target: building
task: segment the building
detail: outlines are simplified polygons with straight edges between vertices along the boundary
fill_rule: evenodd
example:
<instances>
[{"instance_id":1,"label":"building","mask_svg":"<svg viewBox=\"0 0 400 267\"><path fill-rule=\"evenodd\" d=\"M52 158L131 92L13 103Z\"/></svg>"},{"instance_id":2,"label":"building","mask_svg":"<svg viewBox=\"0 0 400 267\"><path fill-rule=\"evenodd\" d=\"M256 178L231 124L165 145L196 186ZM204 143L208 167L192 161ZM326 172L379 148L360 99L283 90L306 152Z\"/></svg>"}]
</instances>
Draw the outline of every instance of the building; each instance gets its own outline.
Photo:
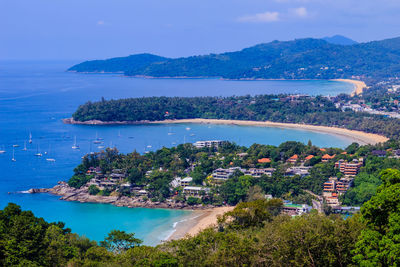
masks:
<instances>
[{"instance_id":1,"label":"building","mask_svg":"<svg viewBox=\"0 0 400 267\"><path fill-rule=\"evenodd\" d=\"M184 195L191 196L201 196L203 194L208 194L210 191L210 189L205 187L193 186L187 186L183 188L183 191Z\"/></svg>"},{"instance_id":2,"label":"building","mask_svg":"<svg viewBox=\"0 0 400 267\"><path fill-rule=\"evenodd\" d=\"M373 150L371 153L372 155L380 157L385 157L386 155L386 151L382 150Z\"/></svg>"},{"instance_id":3,"label":"building","mask_svg":"<svg viewBox=\"0 0 400 267\"><path fill-rule=\"evenodd\" d=\"M347 176L355 176L359 173L360 169L363 165L363 159L361 158L359 159L353 159L353 161L349 162L346 161L342 159L336 162L335 164L335 168L338 168L340 172Z\"/></svg>"},{"instance_id":4,"label":"building","mask_svg":"<svg viewBox=\"0 0 400 267\"><path fill-rule=\"evenodd\" d=\"M269 158L260 158L262 159L258 159L258 163L270 163L271 161L271 159Z\"/></svg>"},{"instance_id":5,"label":"building","mask_svg":"<svg viewBox=\"0 0 400 267\"><path fill-rule=\"evenodd\" d=\"M249 175L253 177L258 178L264 175L271 177L273 173L276 169L274 168L261 168L259 169L255 168L251 168L247 170L242 170L242 171L245 175Z\"/></svg>"},{"instance_id":6,"label":"building","mask_svg":"<svg viewBox=\"0 0 400 267\"><path fill-rule=\"evenodd\" d=\"M336 188L336 181L335 179L331 179L329 180L323 184L323 192L330 193L334 192Z\"/></svg>"},{"instance_id":7,"label":"building","mask_svg":"<svg viewBox=\"0 0 400 267\"><path fill-rule=\"evenodd\" d=\"M296 163L298 159L298 155L296 154L292 156L287 160L288 163L295 164Z\"/></svg>"},{"instance_id":8,"label":"building","mask_svg":"<svg viewBox=\"0 0 400 267\"><path fill-rule=\"evenodd\" d=\"M303 177L309 175L309 170L312 168L308 166L295 166L287 169L285 173L285 176L292 176L299 175Z\"/></svg>"},{"instance_id":9,"label":"building","mask_svg":"<svg viewBox=\"0 0 400 267\"><path fill-rule=\"evenodd\" d=\"M181 186L183 187L188 186L192 183L193 179L192 177L185 177L187 178L183 178L180 183Z\"/></svg>"},{"instance_id":10,"label":"building","mask_svg":"<svg viewBox=\"0 0 400 267\"><path fill-rule=\"evenodd\" d=\"M305 161L312 160L310 159L314 158L314 155L308 155L305 159Z\"/></svg>"},{"instance_id":11,"label":"building","mask_svg":"<svg viewBox=\"0 0 400 267\"><path fill-rule=\"evenodd\" d=\"M322 157L321 161L323 162L327 162L335 158L336 155L335 154L331 156L328 154L324 154Z\"/></svg>"},{"instance_id":12,"label":"building","mask_svg":"<svg viewBox=\"0 0 400 267\"><path fill-rule=\"evenodd\" d=\"M216 140L209 140L207 141L198 141L194 143L194 146L197 148L211 147L215 147L217 148L224 143L224 141Z\"/></svg>"},{"instance_id":13,"label":"building","mask_svg":"<svg viewBox=\"0 0 400 267\"><path fill-rule=\"evenodd\" d=\"M233 167L226 169L220 168L216 169L212 174L214 181L219 181L223 180L224 181L230 178L235 172L236 171L241 171L242 173L242 169L238 167Z\"/></svg>"},{"instance_id":14,"label":"building","mask_svg":"<svg viewBox=\"0 0 400 267\"><path fill-rule=\"evenodd\" d=\"M175 188L181 185L181 181L182 181L181 177L176 177L171 181L170 186L173 188Z\"/></svg>"},{"instance_id":15,"label":"building","mask_svg":"<svg viewBox=\"0 0 400 267\"><path fill-rule=\"evenodd\" d=\"M291 204L284 204L283 209L282 207L282 212L291 216L295 216L304 214L305 213L309 213L309 212L312 208L312 207L305 204L293 204L289 203Z\"/></svg>"}]
</instances>

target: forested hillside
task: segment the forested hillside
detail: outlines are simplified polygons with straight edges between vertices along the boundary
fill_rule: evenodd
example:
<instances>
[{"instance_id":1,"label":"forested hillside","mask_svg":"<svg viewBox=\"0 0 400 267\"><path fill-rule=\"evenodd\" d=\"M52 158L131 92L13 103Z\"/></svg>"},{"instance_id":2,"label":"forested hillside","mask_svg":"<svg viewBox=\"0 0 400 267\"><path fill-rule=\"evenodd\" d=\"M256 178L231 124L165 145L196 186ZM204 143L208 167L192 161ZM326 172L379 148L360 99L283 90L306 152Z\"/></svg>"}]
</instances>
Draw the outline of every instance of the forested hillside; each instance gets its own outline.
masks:
<instances>
[{"instance_id":1,"label":"forested hillside","mask_svg":"<svg viewBox=\"0 0 400 267\"><path fill-rule=\"evenodd\" d=\"M284 42L278 41L257 45L240 51L172 59L164 58L148 54L135 55L124 58L117 58L105 60L88 61L71 67L69 71L86 72L123 72L128 76L143 75L157 77L219 77L235 79L273 78L278 79L282 78L289 79L319 79L348 78L352 76L392 77L400 75L400 38L349 45L342 45L330 43L322 39L307 38Z\"/></svg>"}]
</instances>

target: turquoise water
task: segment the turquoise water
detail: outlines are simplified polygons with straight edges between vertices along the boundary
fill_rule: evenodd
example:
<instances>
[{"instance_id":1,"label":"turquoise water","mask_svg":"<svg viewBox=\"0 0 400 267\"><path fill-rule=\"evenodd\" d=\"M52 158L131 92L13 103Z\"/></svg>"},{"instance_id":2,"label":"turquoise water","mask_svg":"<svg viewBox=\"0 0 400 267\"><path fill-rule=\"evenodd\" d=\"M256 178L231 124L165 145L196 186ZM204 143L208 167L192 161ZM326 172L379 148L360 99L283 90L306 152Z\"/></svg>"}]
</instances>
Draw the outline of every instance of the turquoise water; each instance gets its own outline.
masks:
<instances>
[{"instance_id":1,"label":"turquoise water","mask_svg":"<svg viewBox=\"0 0 400 267\"><path fill-rule=\"evenodd\" d=\"M215 79L141 79L121 77L114 75L91 75L68 73L63 70L75 62L0 62L0 148L8 151L4 154L0 154L0 209L10 201L21 205L23 209L28 209L50 221L63 221L75 232L96 240L102 240L111 229L119 229L133 232L147 244L154 245L164 239L173 231L174 223L191 215L190 211L154 209L132 209L100 204L88 204L60 201L57 197L45 194L8 194L8 192L22 191L34 187L51 187L60 180L66 180L71 176L73 168L80 162L82 156L90 151L100 150L91 142L97 134L105 140L105 144L115 146L122 152L153 150L166 146L170 147L180 143L208 139L230 140L242 145L257 143L277 145L288 140L295 140L303 142L310 140L316 145L343 147L351 143L349 139L332 135L302 130L243 126L189 124L165 125L95 126L63 125L60 119L69 117L79 104L89 100L99 100L102 96L108 99L112 98L150 96L173 96L234 95L280 93L335 94L352 91L352 86L346 83L326 81L226 81ZM27 145L27 151L21 150L31 131L34 143ZM71 150L75 135L81 148L79 151ZM11 161L13 144L21 145L15 149L16 162ZM38 158L33 155L39 150L48 154ZM55 158L56 162L46 162L45 157ZM167 135L170 131L176 134Z\"/></svg>"}]
</instances>

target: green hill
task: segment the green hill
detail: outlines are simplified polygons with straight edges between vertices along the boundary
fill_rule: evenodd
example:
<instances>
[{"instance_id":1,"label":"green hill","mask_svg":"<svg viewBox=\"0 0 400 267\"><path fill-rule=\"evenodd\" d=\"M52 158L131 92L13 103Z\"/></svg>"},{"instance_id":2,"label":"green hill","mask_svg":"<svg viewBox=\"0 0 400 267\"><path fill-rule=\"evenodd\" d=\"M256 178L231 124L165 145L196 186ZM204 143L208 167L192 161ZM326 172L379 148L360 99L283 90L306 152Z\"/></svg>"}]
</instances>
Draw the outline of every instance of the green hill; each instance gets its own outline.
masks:
<instances>
[{"instance_id":1,"label":"green hill","mask_svg":"<svg viewBox=\"0 0 400 267\"><path fill-rule=\"evenodd\" d=\"M275 41L246 48L240 51L172 59L165 58L148 54L142 54L126 57L103 60L88 61L71 67L69 71L86 72L123 72L127 75L132 76L143 75L157 77L218 77L234 79L255 79L259 78L272 79L317 79L348 78L352 76L387 77L400 75L400 38L349 45L333 44L321 39L306 38L283 42Z\"/></svg>"}]
</instances>

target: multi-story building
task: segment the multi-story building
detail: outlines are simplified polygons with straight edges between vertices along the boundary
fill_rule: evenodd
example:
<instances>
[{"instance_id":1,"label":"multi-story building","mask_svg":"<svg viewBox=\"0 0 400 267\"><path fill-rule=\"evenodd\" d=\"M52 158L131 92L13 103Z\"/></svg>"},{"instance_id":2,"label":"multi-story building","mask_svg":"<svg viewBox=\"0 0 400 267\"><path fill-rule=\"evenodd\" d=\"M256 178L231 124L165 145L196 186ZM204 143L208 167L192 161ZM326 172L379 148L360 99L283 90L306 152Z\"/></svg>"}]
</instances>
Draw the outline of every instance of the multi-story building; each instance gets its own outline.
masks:
<instances>
[{"instance_id":1,"label":"multi-story building","mask_svg":"<svg viewBox=\"0 0 400 267\"><path fill-rule=\"evenodd\" d=\"M198 141L194 143L194 146L197 148L211 147L215 147L217 148L224 143L224 141L218 140L209 140L207 141Z\"/></svg>"},{"instance_id":2,"label":"multi-story building","mask_svg":"<svg viewBox=\"0 0 400 267\"><path fill-rule=\"evenodd\" d=\"M344 160L343 159L336 162L335 164L335 168L338 168L344 175L349 176L355 176L359 173L360 169L363 165L363 159L361 158L359 159L354 159L353 161L349 162L348 162Z\"/></svg>"}]
</instances>

